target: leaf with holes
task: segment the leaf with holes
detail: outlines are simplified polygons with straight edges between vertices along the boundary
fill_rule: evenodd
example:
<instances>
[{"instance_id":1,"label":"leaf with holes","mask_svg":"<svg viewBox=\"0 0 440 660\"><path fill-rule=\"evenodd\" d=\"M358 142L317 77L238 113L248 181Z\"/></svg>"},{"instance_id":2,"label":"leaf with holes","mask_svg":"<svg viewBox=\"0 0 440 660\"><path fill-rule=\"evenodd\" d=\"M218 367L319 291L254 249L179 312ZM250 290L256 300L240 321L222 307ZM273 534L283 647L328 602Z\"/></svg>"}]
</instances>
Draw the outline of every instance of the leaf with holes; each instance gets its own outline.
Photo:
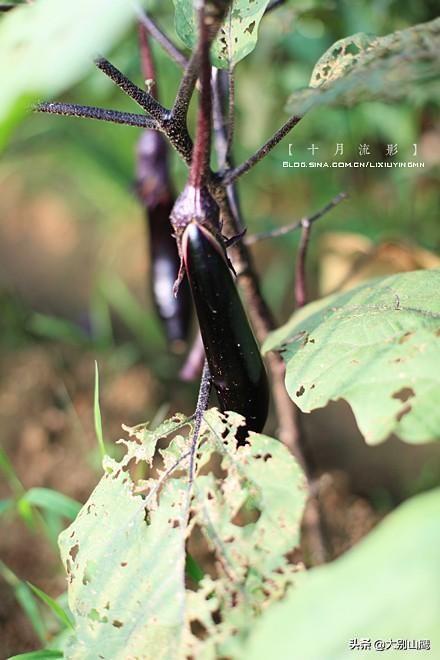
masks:
<instances>
[{"instance_id":1,"label":"leaf with holes","mask_svg":"<svg viewBox=\"0 0 440 660\"><path fill-rule=\"evenodd\" d=\"M288 104L290 110L300 116L317 105L353 105L359 102L377 100L394 101L412 96L416 101L432 98L440 99L440 18L430 22L418 25L380 37L359 33L338 41L320 58L313 71L309 87L294 93L290 98Z\"/></svg>"},{"instance_id":2,"label":"leaf with holes","mask_svg":"<svg viewBox=\"0 0 440 660\"><path fill-rule=\"evenodd\" d=\"M211 55L213 65L220 68L227 68L234 66L255 48L258 38L258 30L259 24L270 0L254 0L250 2L246 0L232 0L231 4L222 27L212 47ZM197 29L196 14L193 0L174 0L175 10L175 19L176 31L187 48L193 48L197 38Z\"/></svg>"},{"instance_id":3,"label":"leaf with holes","mask_svg":"<svg viewBox=\"0 0 440 660\"><path fill-rule=\"evenodd\" d=\"M358 654L349 647L350 640L356 637L374 640L395 640L388 657L416 657L423 654L434 657L434 649L440 646L440 602L438 586L440 579L440 562L438 550L440 542L440 490L435 490L406 502L382 522L366 539L339 559L325 566L310 570L301 575L296 586L283 602L269 609L251 636L242 657L248 660L265 660L270 657L285 660L300 658L306 660L339 660L353 658ZM408 640L430 640L430 644L410 654L398 645L402 637ZM316 604L319 603L320 634L316 634ZM417 604L416 608L405 606L411 603Z\"/></svg>"},{"instance_id":4,"label":"leaf with holes","mask_svg":"<svg viewBox=\"0 0 440 660\"><path fill-rule=\"evenodd\" d=\"M368 443L375 444L385 439L393 432L408 442L419 443L440 439L440 409L438 402L440 377L440 270L417 271L369 281L350 291L328 297L308 305L292 316L288 323L270 335L263 347L265 351L281 350L286 366L286 386L293 401L306 413L321 407L333 400L345 399L351 406L361 432Z\"/></svg>"},{"instance_id":5,"label":"leaf with holes","mask_svg":"<svg viewBox=\"0 0 440 660\"><path fill-rule=\"evenodd\" d=\"M262 435L250 434L249 444L237 448L237 434L245 420L235 413L220 413L214 409L206 413L196 453L193 486L189 489L189 446L194 424L180 415L166 421L154 432L143 426L127 429L131 439L121 441L128 450L120 462L105 458L103 477L75 521L60 537L62 557L68 576L69 605L74 617L74 632L65 649L66 657L73 660L91 656L114 660L130 657L148 658L213 657L231 656L251 629L263 605L280 599L296 577L297 567L288 563L285 555L297 546L306 493L304 476L287 449L277 441ZM191 564L199 566L197 590L185 588L185 565L188 561L187 544L191 553ZM210 573L202 563L210 556ZM138 478L141 467L144 478Z\"/></svg>"}]
</instances>

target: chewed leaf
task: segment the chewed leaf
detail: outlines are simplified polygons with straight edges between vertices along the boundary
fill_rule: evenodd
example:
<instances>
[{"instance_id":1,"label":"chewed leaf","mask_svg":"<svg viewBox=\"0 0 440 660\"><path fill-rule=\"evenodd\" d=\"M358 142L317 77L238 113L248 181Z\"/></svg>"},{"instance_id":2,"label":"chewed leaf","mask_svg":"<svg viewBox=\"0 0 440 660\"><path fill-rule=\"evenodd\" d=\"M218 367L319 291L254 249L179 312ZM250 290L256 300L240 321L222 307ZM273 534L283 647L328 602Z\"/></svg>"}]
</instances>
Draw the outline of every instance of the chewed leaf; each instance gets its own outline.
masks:
<instances>
[{"instance_id":1,"label":"chewed leaf","mask_svg":"<svg viewBox=\"0 0 440 660\"><path fill-rule=\"evenodd\" d=\"M342 39L333 44L320 59L313 70L309 87L294 93L289 100L289 109L300 116L317 105L353 105L360 102L376 100L393 101L412 95L416 98L440 98L440 18L430 22L418 25L380 37L375 37L361 33Z\"/></svg>"},{"instance_id":2,"label":"chewed leaf","mask_svg":"<svg viewBox=\"0 0 440 660\"><path fill-rule=\"evenodd\" d=\"M299 582L282 602L268 609L251 635L241 656L247 660L266 660L271 657L280 660L302 659L313 660L339 660L357 657L377 657L383 653L384 657L435 657L440 646L440 628L438 624L440 613L438 586L440 579L440 565L438 551L440 540L440 491L437 489L410 499L390 515L365 539L337 560L326 565L303 573ZM361 650L362 639L371 643L371 652ZM319 603L320 625L317 635L317 603ZM408 607L410 603L418 604L416 609ZM418 640L409 646L408 640ZM353 649L350 645L350 639L355 645Z\"/></svg>"},{"instance_id":3,"label":"chewed leaf","mask_svg":"<svg viewBox=\"0 0 440 660\"><path fill-rule=\"evenodd\" d=\"M263 350L281 350L286 366L286 386L293 401L306 413L324 406L331 400L345 399L351 406L359 427L367 442L374 444L384 440L393 432L408 442L424 442L440 439L440 408L437 403L440 381L440 270L412 272L373 280L345 293L330 296L307 306L292 316L287 324L270 335Z\"/></svg>"},{"instance_id":4,"label":"chewed leaf","mask_svg":"<svg viewBox=\"0 0 440 660\"><path fill-rule=\"evenodd\" d=\"M229 656L234 646L240 643L237 622L241 621L240 634L247 635L263 604L280 599L294 579L298 568L288 563L286 556L298 543L300 523L306 495L304 476L287 449L277 441L262 435L252 434L248 445L237 448L237 431L245 422L239 415L211 410L206 413L195 457L193 486L189 485L189 450L194 424L179 414L152 432L145 425L129 429L131 439L123 441L128 451L119 462L106 458L104 475L75 521L60 537L61 553L68 577L69 605L74 617L74 634L68 641L64 656L74 660L86 657L120 660L127 658L153 658L218 657ZM208 571L198 568L197 591L185 587L186 544L190 543L196 529L214 556L215 577L210 577ZM134 478L142 464L148 476L143 480ZM200 559L191 549L191 563L198 566Z\"/></svg>"},{"instance_id":5,"label":"chewed leaf","mask_svg":"<svg viewBox=\"0 0 440 660\"><path fill-rule=\"evenodd\" d=\"M230 8L227 13L224 23L213 45L211 54L213 65L222 68L232 67L245 57L255 48L257 42L259 24L270 0L232 0ZM175 18L176 30L179 36L188 48L193 48L197 38L196 17L193 0L174 0L175 8Z\"/></svg>"}]
</instances>

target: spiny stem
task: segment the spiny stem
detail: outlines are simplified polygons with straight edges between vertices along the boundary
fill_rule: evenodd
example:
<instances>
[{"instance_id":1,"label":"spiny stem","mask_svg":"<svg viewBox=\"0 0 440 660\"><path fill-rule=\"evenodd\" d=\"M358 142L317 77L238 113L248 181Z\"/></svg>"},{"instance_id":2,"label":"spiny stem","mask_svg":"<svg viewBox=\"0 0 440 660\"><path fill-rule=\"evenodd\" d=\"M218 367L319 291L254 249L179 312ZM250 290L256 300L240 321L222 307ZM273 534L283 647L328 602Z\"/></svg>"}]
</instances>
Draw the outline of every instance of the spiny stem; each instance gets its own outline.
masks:
<instances>
[{"instance_id":1,"label":"spiny stem","mask_svg":"<svg viewBox=\"0 0 440 660\"><path fill-rule=\"evenodd\" d=\"M135 6L135 11L138 17L139 22L143 25L148 32L171 58L182 68L186 68L188 61L186 57L160 28L154 20L136 3Z\"/></svg>"},{"instance_id":2,"label":"spiny stem","mask_svg":"<svg viewBox=\"0 0 440 660\"><path fill-rule=\"evenodd\" d=\"M215 36L216 32L210 28L205 13L204 2L198 10L198 25L199 33L197 50L197 54L200 65L200 70L201 94L197 118L197 132L193 151L192 162L189 177L189 185L200 189L206 182L208 174L211 142L212 101L211 78L210 51L211 43Z\"/></svg>"},{"instance_id":3,"label":"spiny stem","mask_svg":"<svg viewBox=\"0 0 440 660\"><path fill-rule=\"evenodd\" d=\"M89 106L84 106L75 104L57 103L43 102L32 107L35 111L52 114L92 119L125 125L156 130L160 130L158 123L153 119L141 114L123 112L110 109L106 109Z\"/></svg>"},{"instance_id":4,"label":"spiny stem","mask_svg":"<svg viewBox=\"0 0 440 660\"><path fill-rule=\"evenodd\" d=\"M263 159L296 125L301 120L301 116L292 116L279 130L248 159L240 165L226 172L223 176L223 184L228 185L246 173L255 165Z\"/></svg>"},{"instance_id":5,"label":"spiny stem","mask_svg":"<svg viewBox=\"0 0 440 660\"><path fill-rule=\"evenodd\" d=\"M191 441L190 451L189 472L188 497L188 510L189 508L189 500L194 479L195 471L195 461L200 432L204 414L208 406L212 380L207 360L205 359L201 380L196 408L194 416L194 429Z\"/></svg>"},{"instance_id":6,"label":"spiny stem","mask_svg":"<svg viewBox=\"0 0 440 660\"><path fill-rule=\"evenodd\" d=\"M229 160L231 152L234 137L235 121L235 82L234 71L230 68L228 72L228 106L227 139L227 160Z\"/></svg>"},{"instance_id":7,"label":"spiny stem","mask_svg":"<svg viewBox=\"0 0 440 660\"><path fill-rule=\"evenodd\" d=\"M195 51L186 65L183 76L181 80L171 112L172 119L177 123L182 123L186 124L188 109L198 78L200 61L199 53Z\"/></svg>"},{"instance_id":8,"label":"spiny stem","mask_svg":"<svg viewBox=\"0 0 440 660\"><path fill-rule=\"evenodd\" d=\"M342 192L337 195L325 206L314 214L308 217L305 217L293 223L276 229L247 236L243 239L248 246L262 240L283 236L304 226L304 223L308 223L311 225L331 210L337 205L348 197L347 193Z\"/></svg>"},{"instance_id":9,"label":"spiny stem","mask_svg":"<svg viewBox=\"0 0 440 660\"><path fill-rule=\"evenodd\" d=\"M105 58L101 57L95 61L97 67L106 75L123 91L155 119L159 122L165 121L169 113L167 109L162 106L151 94L141 89L131 81L127 77Z\"/></svg>"}]
</instances>

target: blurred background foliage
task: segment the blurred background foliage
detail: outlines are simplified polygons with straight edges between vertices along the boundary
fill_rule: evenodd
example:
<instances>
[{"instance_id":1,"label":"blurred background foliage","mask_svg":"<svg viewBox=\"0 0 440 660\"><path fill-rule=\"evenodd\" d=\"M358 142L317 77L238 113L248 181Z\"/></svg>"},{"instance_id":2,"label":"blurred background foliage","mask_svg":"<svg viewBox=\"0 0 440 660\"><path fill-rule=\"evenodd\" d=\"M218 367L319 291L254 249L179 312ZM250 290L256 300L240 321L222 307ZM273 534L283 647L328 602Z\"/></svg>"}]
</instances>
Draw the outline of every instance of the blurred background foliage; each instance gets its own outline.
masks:
<instances>
[{"instance_id":1,"label":"blurred background foliage","mask_svg":"<svg viewBox=\"0 0 440 660\"><path fill-rule=\"evenodd\" d=\"M100 364L102 417L106 442L119 438L121 423L134 424L149 419L159 420L171 410L193 411L197 384L181 384L176 375L184 357L170 355L151 304L148 279L149 266L144 217L134 193L135 148L141 130L88 120L22 113L34 95L22 97L7 120L9 133L0 162L0 391L1 443L24 490L45 486L84 501L97 480L99 461L93 426L94 359ZM313 232L308 269L313 297L370 276L439 265L439 160L438 106L431 102L419 107L409 103L385 104L374 102L351 109L316 109L239 184L243 212L250 234L276 227L316 211L343 189L350 198L317 223ZM308 84L315 61L338 39L359 31L381 35L435 18L439 6L431 0L292 0L262 21L257 49L238 65L236 73L236 162L246 158L286 119L285 105L292 91ZM379 516L403 498L440 480L440 456L435 447L406 447L395 438L379 448L365 447L346 404L334 404L307 417L306 426L318 470L337 471L337 479L324 482L325 500L335 533L335 555L341 552L372 526ZM35 536L33 528L10 507L2 507L0 556L18 574L57 596L65 585L53 546L53 534ZM293 274L298 235L261 242L253 249L264 290L280 323L290 315L293 307ZM82 70L59 84L59 100L137 112L136 105L86 60ZM358 145L370 144L371 160L385 160L386 144L398 144L398 160L424 160L424 169L283 169L291 142L295 161L311 161L310 145L320 146L314 159L332 160L337 143L344 143L344 160L358 160ZM0 582L0 622L5 624L4 655L38 646L38 640L14 595L15 581ZM114 30L102 45L109 57L130 79L142 85L135 25L131 23ZM161 102L171 105L181 71L154 45ZM174 36L172 1L148 3L146 8ZM23 498L9 472L4 470L0 498ZM171 161L177 191L185 181L185 168L174 154ZM37 59L58 58L49 38L38 45ZM271 420L267 432L276 433Z\"/></svg>"}]
</instances>

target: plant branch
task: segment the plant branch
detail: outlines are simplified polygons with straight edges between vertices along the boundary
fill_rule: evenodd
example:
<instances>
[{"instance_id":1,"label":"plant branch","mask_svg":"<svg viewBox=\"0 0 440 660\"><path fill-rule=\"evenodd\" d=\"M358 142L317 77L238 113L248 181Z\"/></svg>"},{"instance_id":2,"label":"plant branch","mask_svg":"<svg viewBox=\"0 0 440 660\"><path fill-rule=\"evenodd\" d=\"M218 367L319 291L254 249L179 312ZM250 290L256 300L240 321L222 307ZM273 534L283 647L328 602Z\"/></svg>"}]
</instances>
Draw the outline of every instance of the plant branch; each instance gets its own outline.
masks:
<instances>
[{"instance_id":1,"label":"plant branch","mask_svg":"<svg viewBox=\"0 0 440 660\"><path fill-rule=\"evenodd\" d=\"M308 219L304 219L301 224L302 228L301 237L299 245L296 264L295 287L295 304L296 308L302 308L307 302L307 290L306 267L306 261L312 226Z\"/></svg>"},{"instance_id":2,"label":"plant branch","mask_svg":"<svg viewBox=\"0 0 440 660\"><path fill-rule=\"evenodd\" d=\"M336 196L325 206L314 214L308 217L305 217L291 224L275 229L251 235L245 237L244 242L248 245L250 245L265 239L283 236L300 228L303 227L306 222L311 225L331 210L337 205L349 196L344 192L341 192Z\"/></svg>"},{"instance_id":3,"label":"plant branch","mask_svg":"<svg viewBox=\"0 0 440 660\"><path fill-rule=\"evenodd\" d=\"M302 117L300 116L292 116L277 132L250 157L240 165L230 170L225 172L222 179L224 184L228 185L246 173L255 165L268 155L268 154L298 123Z\"/></svg>"},{"instance_id":4,"label":"plant branch","mask_svg":"<svg viewBox=\"0 0 440 660\"><path fill-rule=\"evenodd\" d=\"M101 57L95 61L96 66L106 75L123 91L129 96L149 114L160 123L166 120L170 112L165 108L156 100L152 94L141 89L131 81L127 77L105 58Z\"/></svg>"},{"instance_id":5,"label":"plant branch","mask_svg":"<svg viewBox=\"0 0 440 660\"><path fill-rule=\"evenodd\" d=\"M189 511L189 505L195 472L195 458L204 414L208 406L212 380L207 360L205 359L200 386L194 419L194 429L191 441L190 450L189 473L187 511Z\"/></svg>"},{"instance_id":6,"label":"plant branch","mask_svg":"<svg viewBox=\"0 0 440 660\"><path fill-rule=\"evenodd\" d=\"M43 102L34 106L33 109L38 112L67 116L77 117L97 120L155 130L160 130L159 124L153 119L140 114L123 112L110 109L106 109L89 106L84 106L75 104L57 103Z\"/></svg>"},{"instance_id":7,"label":"plant branch","mask_svg":"<svg viewBox=\"0 0 440 660\"><path fill-rule=\"evenodd\" d=\"M186 124L188 109L197 81L199 73L200 61L199 53L195 51L185 66L184 74L181 80L171 112L172 119L177 123Z\"/></svg>"},{"instance_id":8,"label":"plant branch","mask_svg":"<svg viewBox=\"0 0 440 660\"><path fill-rule=\"evenodd\" d=\"M174 62L184 69L186 68L188 61L186 57L160 28L152 18L136 3L135 6L135 11L138 17L139 22L141 23L148 32L171 58Z\"/></svg>"},{"instance_id":9,"label":"plant branch","mask_svg":"<svg viewBox=\"0 0 440 660\"><path fill-rule=\"evenodd\" d=\"M155 68L148 36L149 34L145 27L142 23L139 23L138 30L139 46L140 54L141 68L145 84L148 80L149 87L148 90L157 100L158 96L157 82Z\"/></svg>"}]
</instances>

